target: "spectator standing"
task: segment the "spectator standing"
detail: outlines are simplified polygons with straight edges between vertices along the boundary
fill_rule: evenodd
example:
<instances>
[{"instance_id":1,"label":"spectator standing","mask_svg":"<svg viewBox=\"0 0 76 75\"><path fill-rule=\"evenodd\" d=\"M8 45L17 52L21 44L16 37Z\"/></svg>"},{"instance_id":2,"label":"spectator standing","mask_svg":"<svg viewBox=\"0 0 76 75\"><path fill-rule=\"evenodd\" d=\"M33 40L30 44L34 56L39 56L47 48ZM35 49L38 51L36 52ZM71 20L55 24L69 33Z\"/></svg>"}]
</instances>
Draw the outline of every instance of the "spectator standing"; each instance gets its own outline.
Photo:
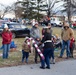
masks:
<instances>
[{"instance_id":1,"label":"spectator standing","mask_svg":"<svg viewBox=\"0 0 76 75\"><path fill-rule=\"evenodd\" d=\"M26 25L26 23L25 19L22 19L22 24L25 25Z\"/></svg>"},{"instance_id":2,"label":"spectator standing","mask_svg":"<svg viewBox=\"0 0 76 75\"><path fill-rule=\"evenodd\" d=\"M48 20L46 19L44 19L43 22L44 25L48 26Z\"/></svg>"},{"instance_id":3,"label":"spectator standing","mask_svg":"<svg viewBox=\"0 0 76 75\"><path fill-rule=\"evenodd\" d=\"M50 31L50 35L52 36L53 31L50 23L48 23L48 27Z\"/></svg>"},{"instance_id":4,"label":"spectator standing","mask_svg":"<svg viewBox=\"0 0 76 75\"><path fill-rule=\"evenodd\" d=\"M73 53L75 46L75 41L74 36L70 41L70 57L73 58L74 56L73 57Z\"/></svg>"},{"instance_id":5,"label":"spectator standing","mask_svg":"<svg viewBox=\"0 0 76 75\"><path fill-rule=\"evenodd\" d=\"M54 48L53 43L51 39L50 30L47 28L42 39L41 43L39 44L43 44L44 42L43 53L43 54L45 58L45 60L42 60L41 58L41 67L39 68L44 69L45 69L45 64L45 62L47 66L46 67L48 69L50 69L50 57L52 57L54 53L52 52L54 52Z\"/></svg>"},{"instance_id":6,"label":"spectator standing","mask_svg":"<svg viewBox=\"0 0 76 75\"><path fill-rule=\"evenodd\" d=\"M49 22L48 25L43 27L42 32L42 38L43 38L45 33L47 30L48 29L51 37L52 35L53 29L52 31L51 24ZM52 60L51 63L51 64L55 64L54 51L53 49L53 53L51 57L50 55L50 59ZM52 41L53 41L53 40L52 39ZM51 58L52 58L52 59L51 59Z\"/></svg>"},{"instance_id":7,"label":"spectator standing","mask_svg":"<svg viewBox=\"0 0 76 75\"><path fill-rule=\"evenodd\" d=\"M29 53L31 52L31 50L28 45L27 42L28 42L26 38L25 39L25 40L22 45L22 63L26 62L27 64L28 62ZM25 61L24 62L24 60L25 60Z\"/></svg>"},{"instance_id":8,"label":"spectator standing","mask_svg":"<svg viewBox=\"0 0 76 75\"><path fill-rule=\"evenodd\" d=\"M51 24L49 22L48 25L43 27L42 32L42 36L44 36L44 34L47 28L49 29L51 37L52 35L53 29L52 31Z\"/></svg>"},{"instance_id":9,"label":"spectator standing","mask_svg":"<svg viewBox=\"0 0 76 75\"><path fill-rule=\"evenodd\" d=\"M49 24L50 22L50 17L48 16L46 16L46 18L48 22Z\"/></svg>"},{"instance_id":10,"label":"spectator standing","mask_svg":"<svg viewBox=\"0 0 76 75\"><path fill-rule=\"evenodd\" d=\"M73 36L74 38L74 32L73 31L69 26L69 24L65 23L64 28L61 33L62 43L62 49L60 53L60 58L62 58L65 48L66 46L66 53L67 59L70 55L70 40Z\"/></svg>"},{"instance_id":11,"label":"spectator standing","mask_svg":"<svg viewBox=\"0 0 76 75\"><path fill-rule=\"evenodd\" d=\"M37 45L39 44L40 40L40 31L38 27L38 22L35 22L34 26L32 26L30 35L31 35L32 38L36 41ZM37 59L39 55L36 49L35 50L35 63L37 63Z\"/></svg>"},{"instance_id":12,"label":"spectator standing","mask_svg":"<svg viewBox=\"0 0 76 75\"><path fill-rule=\"evenodd\" d=\"M8 57L8 53L10 49L10 44L12 39L12 35L11 30L10 32L6 23L4 26L4 28L2 34L2 38L3 50L3 59L7 59Z\"/></svg>"},{"instance_id":13,"label":"spectator standing","mask_svg":"<svg viewBox=\"0 0 76 75\"><path fill-rule=\"evenodd\" d=\"M32 21L32 26L34 26L36 22L36 20L34 18Z\"/></svg>"}]
</instances>

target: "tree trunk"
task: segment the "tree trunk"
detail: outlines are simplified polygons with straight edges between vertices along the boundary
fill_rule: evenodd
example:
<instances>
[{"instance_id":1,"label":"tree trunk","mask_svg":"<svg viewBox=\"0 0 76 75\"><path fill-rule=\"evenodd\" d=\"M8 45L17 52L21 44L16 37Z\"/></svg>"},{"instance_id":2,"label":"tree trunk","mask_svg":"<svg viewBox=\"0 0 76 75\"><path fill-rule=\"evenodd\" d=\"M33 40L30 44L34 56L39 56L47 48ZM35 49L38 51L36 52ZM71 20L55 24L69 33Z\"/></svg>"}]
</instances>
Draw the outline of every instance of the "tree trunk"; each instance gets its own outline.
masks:
<instances>
[{"instance_id":1,"label":"tree trunk","mask_svg":"<svg viewBox=\"0 0 76 75\"><path fill-rule=\"evenodd\" d=\"M71 10L72 12L71 7L71 0L67 0L68 8L67 6L67 11L68 21L71 27Z\"/></svg>"}]
</instances>

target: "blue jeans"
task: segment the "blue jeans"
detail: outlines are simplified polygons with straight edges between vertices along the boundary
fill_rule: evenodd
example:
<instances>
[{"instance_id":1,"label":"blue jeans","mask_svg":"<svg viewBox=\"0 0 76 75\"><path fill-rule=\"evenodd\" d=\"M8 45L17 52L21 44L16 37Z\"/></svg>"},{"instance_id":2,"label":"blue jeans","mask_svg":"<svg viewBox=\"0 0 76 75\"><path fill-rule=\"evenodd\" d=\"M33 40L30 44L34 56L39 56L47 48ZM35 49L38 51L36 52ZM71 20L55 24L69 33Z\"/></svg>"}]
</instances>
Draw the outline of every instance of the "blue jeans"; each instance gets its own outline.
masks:
<instances>
[{"instance_id":1,"label":"blue jeans","mask_svg":"<svg viewBox=\"0 0 76 75\"><path fill-rule=\"evenodd\" d=\"M7 59L8 57L8 53L10 49L10 44L3 44L3 59Z\"/></svg>"},{"instance_id":2,"label":"blue jeans","mask_svg":"<svg viewBox=\"0 0 76 75\"><path fill-rule=\"evenodd\" d=\"M29 52L24 52L26 51L22 50L22 61L23 63L25 58L26 62L27 64L28 62Z\"/></svg>"},{"instance_id":3,"label":"blue jeans","mask_svg":"<svg viewBox=\"0 0 76 75\"><path fill-rule=\"evenodd\" d=\"M48 58L52 59L50 58L54 59L54 49L55 48L51 49L50 57Z\"/></svg>"},{"instance_id":4,"label":"blue jeans","mask_svg":"<svg viewBox=\"0 0 76 75\"><path fill-rule=\"evenodd\" d=\"M60 55L60 57L62 57L65 49L66 47L66 54L68 58L70 55L70 40L66 41L63 40L62 43L62 49Z\"/></svg>"},{"instance_id":5,"label":"blue jeans","mask_svg":"<svg viewBox=\"0 0 76 75\"><path fill-rule=\"evenodd\" d=\"M44 67L45 67L45 62L47 66L48 67L50 68L50 58L49 58L51 54L52 56L53 51L52 53L53 49L49 48L48 49L44 49L43 54L45 58L45 60L42 60L41 58L41 66Z\"/></svg>"}]
</instances>

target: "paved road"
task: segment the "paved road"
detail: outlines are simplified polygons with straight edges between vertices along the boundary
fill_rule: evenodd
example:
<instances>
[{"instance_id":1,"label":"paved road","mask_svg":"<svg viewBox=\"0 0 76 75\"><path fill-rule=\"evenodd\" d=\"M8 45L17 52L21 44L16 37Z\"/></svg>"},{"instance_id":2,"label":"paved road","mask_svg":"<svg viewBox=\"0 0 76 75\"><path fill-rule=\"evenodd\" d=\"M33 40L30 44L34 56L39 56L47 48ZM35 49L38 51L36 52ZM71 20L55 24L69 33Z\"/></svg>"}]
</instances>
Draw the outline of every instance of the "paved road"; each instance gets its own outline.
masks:
<instances>
[{"instance_id":1,"label":"paved road","mask_svg":"<svg viewBox=\"0 0 76 75\"><path fill-rule=\"evenodd\" d=\"M69 61L65 61L54 64L56 65L51 65L51 69L44 69L44 70L39 68L40 64L38 64L27 65L12 67L0 68L0 75L76 75L76 60L67 60Z\"/></svg>"}]
</instances>

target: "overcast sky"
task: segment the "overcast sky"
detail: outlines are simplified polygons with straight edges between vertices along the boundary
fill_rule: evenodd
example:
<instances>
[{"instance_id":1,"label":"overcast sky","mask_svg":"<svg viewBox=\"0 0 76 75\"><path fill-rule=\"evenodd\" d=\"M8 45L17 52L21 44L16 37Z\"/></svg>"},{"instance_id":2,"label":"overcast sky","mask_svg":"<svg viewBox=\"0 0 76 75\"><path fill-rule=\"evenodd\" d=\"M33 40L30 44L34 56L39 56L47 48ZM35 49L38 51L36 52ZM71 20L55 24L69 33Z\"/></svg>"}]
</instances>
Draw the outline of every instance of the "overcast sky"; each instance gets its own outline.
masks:
<instances>
[{"instance_id":1,"label":"overcast sky","mask_svg":"<svg viewBox=\"0 0 76 75\"><path fill-rule=\"evenodd\" d=\"M6 6L8 5L12 5L13 3L17 1L18 0L0 0L0 3ZM6 14L5 17L8 18L13 18L15 16L13 15L9 13L10 14Z\"/></svg>"},{"instance_id":2,"label":"overcast sky","mask_svg":"<svg viewBox=\"0 0 76 75\"><path fill-rule=\"evenodd\" d=\"M9 5L17 1L18 0L0 0L0 3L5 5Z\"/></svg>"}]
</instances>

